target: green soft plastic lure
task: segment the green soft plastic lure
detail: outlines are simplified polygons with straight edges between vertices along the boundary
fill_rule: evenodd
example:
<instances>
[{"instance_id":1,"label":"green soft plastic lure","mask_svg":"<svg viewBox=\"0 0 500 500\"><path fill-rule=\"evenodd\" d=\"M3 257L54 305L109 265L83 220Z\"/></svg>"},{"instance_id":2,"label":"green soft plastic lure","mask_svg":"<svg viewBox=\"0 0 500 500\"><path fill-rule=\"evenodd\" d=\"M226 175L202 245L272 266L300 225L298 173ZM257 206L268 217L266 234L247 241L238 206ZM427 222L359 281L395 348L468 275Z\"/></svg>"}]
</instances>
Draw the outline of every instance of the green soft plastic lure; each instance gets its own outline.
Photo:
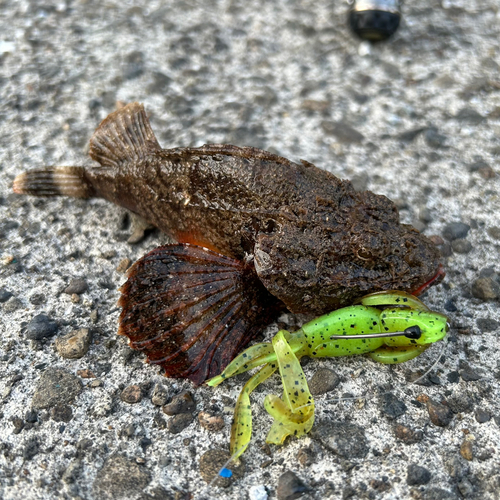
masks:
<instances>
[{"instance_id":1,"label":"green soft plastic lure","mask_svg":"<svg viewBox=\"0 0 500 500\"><path fill-rule=\"evenodd\" d=\"M236 405L231 433L230 451L233 459L238 458L245 450L250 442L252 429L252 416L249 396L256 387L279 369L284 388L283 396L267 395L264 402L265 408L275 420L266 439L267 443L282 444L288 435L300 437L311 430L314 420L314 402L299 360L302 356L319 357L334 357L369 353L373 360L386 364L402 363L418 356L433 343L443 339L448 331L447 317L431 310L414 296L404 292L390 291L371 294L363 297L358 305L343 308L317 318L303 325L301 329L293 333L283 330L279 331L270 343L259 343L248 348L232 361L221 374L208 381L208 386L217 386L227 378L264 365L259 371L248 380L241 392Z\"/></svg>"}]
</instances>

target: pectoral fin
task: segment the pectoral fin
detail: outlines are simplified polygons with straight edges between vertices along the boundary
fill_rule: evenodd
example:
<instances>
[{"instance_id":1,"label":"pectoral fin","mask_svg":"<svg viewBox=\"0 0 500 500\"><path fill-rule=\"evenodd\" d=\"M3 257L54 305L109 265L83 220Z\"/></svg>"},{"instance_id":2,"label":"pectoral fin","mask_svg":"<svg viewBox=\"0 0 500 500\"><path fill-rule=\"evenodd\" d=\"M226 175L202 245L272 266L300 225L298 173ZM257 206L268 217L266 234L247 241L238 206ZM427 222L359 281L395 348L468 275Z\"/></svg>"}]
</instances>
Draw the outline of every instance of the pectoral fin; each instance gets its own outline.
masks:
<instances>
[{"instance_id":1,"label":"pectoral fin","mask_svg":"<svg viewBox=\"0 0 500 500\"><path fill-rule=\"evenodd\" d=\"M239 351L267 324L274 318L279 309L278 301L265 290L252 268L239 261L204 248L187 244L158 247L138 261L130 270L128 280L121 288L122 295L118 303L123 308L120 318L119 334L126 335L132 348L144 351L150 363L162 365L167 377L188 378L197 385L220 373Z\"/></svg>"}]
</instances>

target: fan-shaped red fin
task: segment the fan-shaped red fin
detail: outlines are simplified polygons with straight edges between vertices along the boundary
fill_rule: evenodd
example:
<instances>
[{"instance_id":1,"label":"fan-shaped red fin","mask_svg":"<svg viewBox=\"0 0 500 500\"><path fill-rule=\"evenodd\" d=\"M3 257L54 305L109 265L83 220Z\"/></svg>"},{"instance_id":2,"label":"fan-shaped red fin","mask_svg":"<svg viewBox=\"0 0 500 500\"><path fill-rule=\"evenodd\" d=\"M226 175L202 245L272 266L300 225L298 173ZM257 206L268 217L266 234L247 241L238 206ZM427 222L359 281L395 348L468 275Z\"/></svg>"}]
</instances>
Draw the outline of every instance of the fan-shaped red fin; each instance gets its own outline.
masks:
<instances>
[{"instance_id":1,"label":"fan-shaped red fin","mask_svg":"<svg viewBox=\"0 0 500 500\"><path fill-rule=\"evenodd\" d=\"M103 166L119 167L120 163L140 160L155 151L161 149L153 132L142 104L135 102L127 105L112 113L101 122L91 139L89 153L92 159L98 162Z\"/></svg>"},{"instance_id":2,"label":"fan-shaped red fin","mask_svg":"<svg viewBox=\"0 0 500 500\"><path fill-rule=\"evenodd\" d=\"M131 347L144 351L150 363L162 365L167 377L188 378L197 385L221 372L240 350L266 325L273 319L280 308L279 302L265 290L252 267L238 261L202 247L187 244L160 246L143 257L130 269L128 281L121 288L122 295L118 304L123 308L120 318L119 334L126 335L129 339Z\"/></svg>"}]
</instances>

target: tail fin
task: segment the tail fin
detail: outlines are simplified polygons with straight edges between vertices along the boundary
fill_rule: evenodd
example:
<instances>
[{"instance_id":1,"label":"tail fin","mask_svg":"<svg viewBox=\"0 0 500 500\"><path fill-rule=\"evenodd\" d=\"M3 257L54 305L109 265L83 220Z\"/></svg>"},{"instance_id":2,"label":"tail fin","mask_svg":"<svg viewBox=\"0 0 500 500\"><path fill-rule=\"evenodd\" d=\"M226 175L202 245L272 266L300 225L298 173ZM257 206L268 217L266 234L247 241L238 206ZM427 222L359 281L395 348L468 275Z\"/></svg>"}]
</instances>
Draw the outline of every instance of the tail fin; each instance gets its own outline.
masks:
<instances>
[{"instance_id":1,"label":"tail fin","mask_svg":"<svg viewBox=\"0 0 500 500\"><path fill-rule=\"evenodd\" d=\"M87 198L91 197L95 194L94 189L86 177L84 167L49 167L44 169L32 170L19 175L15 179L13 185L13 192L20 194L28 194L38 196L68 196L82 198Z\"/></svg>"}]
</instances>

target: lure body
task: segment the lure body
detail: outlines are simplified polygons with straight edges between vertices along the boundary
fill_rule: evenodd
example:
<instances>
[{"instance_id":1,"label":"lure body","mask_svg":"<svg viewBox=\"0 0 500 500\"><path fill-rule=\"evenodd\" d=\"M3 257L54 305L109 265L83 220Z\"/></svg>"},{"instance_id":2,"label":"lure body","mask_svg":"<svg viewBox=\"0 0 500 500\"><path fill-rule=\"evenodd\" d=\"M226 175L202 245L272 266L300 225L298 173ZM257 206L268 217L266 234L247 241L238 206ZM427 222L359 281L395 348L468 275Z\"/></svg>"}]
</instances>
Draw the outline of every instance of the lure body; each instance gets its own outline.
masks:
<instances>
[{"instance_id":1,"label":"lure body","mask_svg":"<svg viewBox=\"0 0 500 500\"><path fill-rule=\"evenodd\" d=\"M235 459L242 454L250 442L252 425L249 395L254 389L276 371L280 372L284 387L283 398L268 394L264 402L265 408L275 420L265 442L281 445L287 436L292 435L299 437L310 431L314 421L314 402L299 361L302 356L319 357L333 357L369 353L373 360L387 364L401 363L419 355L433 343L443 339L448 329L446 316L430 310L416 298L405 292L393 292L371 294L361 300L361 304L341 309L315 319L305 324L296 332L279 331L270 344L263 343L252 346L234 359L220 375L208 381L208 386L217 386L227 378L259 366L264 365L245 385L237 402L231 436L231 453ZM408 331L419 331L419 338L409 338L404 335L361 339L340 339L336 337L372 334L388 334Z\"/></svg>"},{"instance_id":2,"label":"lure body","mask_svg":"<svg viewBox=\"0 0 500 500\"><path fill-rule=\"evenodd\" d=\"M217 373L282 309L319 315L349 304L367 293L396 288L411 292L440 279L438 251L432 243L412 227L400 224L397 209L388 198L368 192L356 192L349 181L342 180L306 162L295 163L277 155L253 148L213 144L195 148L162 149L156 139L141 104L133 103L109 115L99 126L90 142L90 156L100 164L94 167L55 167L23 173L14 180L14 191L18 193L51 196L101 197L133 211L181 243L158 248L139 261L131 270L120 301L123 308L119 333L128 336L132 347L144 350L150 362L160 364L168 376L189 378L198 384Z\"/></svg>"}]
</instances>

